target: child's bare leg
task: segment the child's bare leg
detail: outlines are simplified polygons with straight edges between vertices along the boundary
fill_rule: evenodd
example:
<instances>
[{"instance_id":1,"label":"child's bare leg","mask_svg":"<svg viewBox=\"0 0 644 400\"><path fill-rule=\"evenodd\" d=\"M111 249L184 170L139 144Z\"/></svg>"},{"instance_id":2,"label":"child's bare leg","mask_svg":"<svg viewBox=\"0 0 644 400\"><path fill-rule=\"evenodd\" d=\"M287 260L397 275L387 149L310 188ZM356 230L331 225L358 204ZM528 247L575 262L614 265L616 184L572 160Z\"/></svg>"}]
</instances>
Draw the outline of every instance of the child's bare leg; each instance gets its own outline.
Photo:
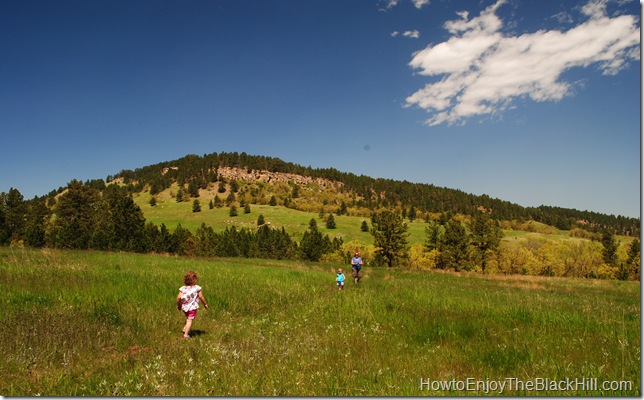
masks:
<instances>
[{"instance_id":1,"label":"child's bare leg","mask_svg":"<svg viewBox=\"0 0 644 400\"><path fill-rule=\"evenodd\" d=\"M184 337L189 337L189 333L191 329L191 326L193 322L193 319L188 319L187 318L186 323L183 329L184 335Z\"/></svg>"}]
</instances>

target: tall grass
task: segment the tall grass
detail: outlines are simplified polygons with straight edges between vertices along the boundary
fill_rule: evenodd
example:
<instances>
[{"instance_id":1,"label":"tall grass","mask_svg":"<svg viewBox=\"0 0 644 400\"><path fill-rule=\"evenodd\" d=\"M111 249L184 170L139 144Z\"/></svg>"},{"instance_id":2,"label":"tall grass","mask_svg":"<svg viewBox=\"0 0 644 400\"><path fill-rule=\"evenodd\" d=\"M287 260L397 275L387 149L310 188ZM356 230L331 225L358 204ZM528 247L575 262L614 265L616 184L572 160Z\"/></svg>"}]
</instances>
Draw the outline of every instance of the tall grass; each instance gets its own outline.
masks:
<instances>
[{"instance_id":1,"label":"tall grass","mask_svg":"<svg viewBox=\"0 0 644 400\"><path fill-rule=\"evenodd\" d=\"M541 392L514 390L507 395L640 395L640 287L638 282L478 276L367 268L362 283L347 282L346 290L339 293L334 284L336 265L240 259L195 259L114 253L0 249L0 288L3 294L0 309L3 337L0 346L0 395L11 396L110 396L114 395L231 396L340 396L499 395L477 391L420 390L419 379L450 380L515 378L525 380L543 378L554 380L592 378L602 381L630 381L632 389L618 391L550 390ZM185 270L196 269L211 310L199 310L191 341L181 339L184 317L173 306Z\"/></svg>"}]
</instances>

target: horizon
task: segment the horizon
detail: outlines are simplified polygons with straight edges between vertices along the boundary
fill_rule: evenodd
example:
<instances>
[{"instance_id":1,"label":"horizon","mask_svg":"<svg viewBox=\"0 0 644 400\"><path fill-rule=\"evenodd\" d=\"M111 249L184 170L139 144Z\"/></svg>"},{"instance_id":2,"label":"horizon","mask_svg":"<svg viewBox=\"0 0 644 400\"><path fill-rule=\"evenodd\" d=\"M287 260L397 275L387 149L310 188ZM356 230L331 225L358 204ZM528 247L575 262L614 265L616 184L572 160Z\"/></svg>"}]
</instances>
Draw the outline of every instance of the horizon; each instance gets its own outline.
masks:
<instances>
[{"instance_id":1,"label":"horizon","mask_svg":"<svg viewBox=\"0 0 644 400\"><path fill-rule=\"evenodd\" d=\"M213 2L164 0L155 2L29 0L0 3L0 35L10 39L0 43L0 73L5 83L0 99L0 131L5 140L0 153L0 193L17 188L26 199L45 195L74 179L88 181L194 154L234 152L265 156L312 168L334 168L345 173L438 186L503 200L525 207L551 206L635 218L641 215L640 3L611 0L574 1L561 4L528 0L502 0L464 3L447 0L397 0L301 2L284 0L268 3L255 0Z\"/></svg>"}]
</instances>

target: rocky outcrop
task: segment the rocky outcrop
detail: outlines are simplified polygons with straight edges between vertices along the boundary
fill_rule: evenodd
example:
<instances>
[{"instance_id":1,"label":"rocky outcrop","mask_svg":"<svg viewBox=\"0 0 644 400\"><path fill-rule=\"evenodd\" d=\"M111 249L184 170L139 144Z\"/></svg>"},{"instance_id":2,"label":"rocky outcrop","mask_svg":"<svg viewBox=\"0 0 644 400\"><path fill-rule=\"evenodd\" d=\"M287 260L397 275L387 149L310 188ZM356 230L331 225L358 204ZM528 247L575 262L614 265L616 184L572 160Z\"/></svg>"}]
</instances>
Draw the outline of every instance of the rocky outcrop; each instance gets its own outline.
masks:
<instances>
[{"instance_id":1,"label":"rocky outcrop","mask_svg":"<svg viewBox=\"0 0 644 400\"><path fill-rule=\"evenodd\" d=\"M235 167L218 167L217 174L228 180L233 180L249 182L282 183L288 184L290 182L302 186L312 183L316 183L319 187L326 188L339 188L344 184L321 178L314 178L295 174L287 173L272 172L263 170L251 170Z\"/></svg>"}]
</instances>

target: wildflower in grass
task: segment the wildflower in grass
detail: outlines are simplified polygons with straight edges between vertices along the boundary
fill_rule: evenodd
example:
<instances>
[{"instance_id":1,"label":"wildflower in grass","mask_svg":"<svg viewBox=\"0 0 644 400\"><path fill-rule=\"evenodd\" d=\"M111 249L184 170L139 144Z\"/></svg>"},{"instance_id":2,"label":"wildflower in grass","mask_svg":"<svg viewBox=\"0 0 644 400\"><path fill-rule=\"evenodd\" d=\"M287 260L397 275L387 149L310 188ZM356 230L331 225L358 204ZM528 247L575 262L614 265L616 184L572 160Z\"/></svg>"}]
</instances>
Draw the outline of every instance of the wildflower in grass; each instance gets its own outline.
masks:
<instances>
[{"instance_id":1,"label":"wildflower in grass","mask_svg":"<svg viewBox=\"0 0 644 400\"><path fill-rule=\"evenodd\" d=\"M190 338L189 334L191 329L192 323L196 316L200 301L203 302L205 308L208 309L208 305L202 293L202 288L196 284L199 276L193 271L188 271L184 276L184 285L179 289L179 293L177 297L177 309L184 312L186 319L186 323L183 329L185 339Z\"/></svg>"}]
</instances>

